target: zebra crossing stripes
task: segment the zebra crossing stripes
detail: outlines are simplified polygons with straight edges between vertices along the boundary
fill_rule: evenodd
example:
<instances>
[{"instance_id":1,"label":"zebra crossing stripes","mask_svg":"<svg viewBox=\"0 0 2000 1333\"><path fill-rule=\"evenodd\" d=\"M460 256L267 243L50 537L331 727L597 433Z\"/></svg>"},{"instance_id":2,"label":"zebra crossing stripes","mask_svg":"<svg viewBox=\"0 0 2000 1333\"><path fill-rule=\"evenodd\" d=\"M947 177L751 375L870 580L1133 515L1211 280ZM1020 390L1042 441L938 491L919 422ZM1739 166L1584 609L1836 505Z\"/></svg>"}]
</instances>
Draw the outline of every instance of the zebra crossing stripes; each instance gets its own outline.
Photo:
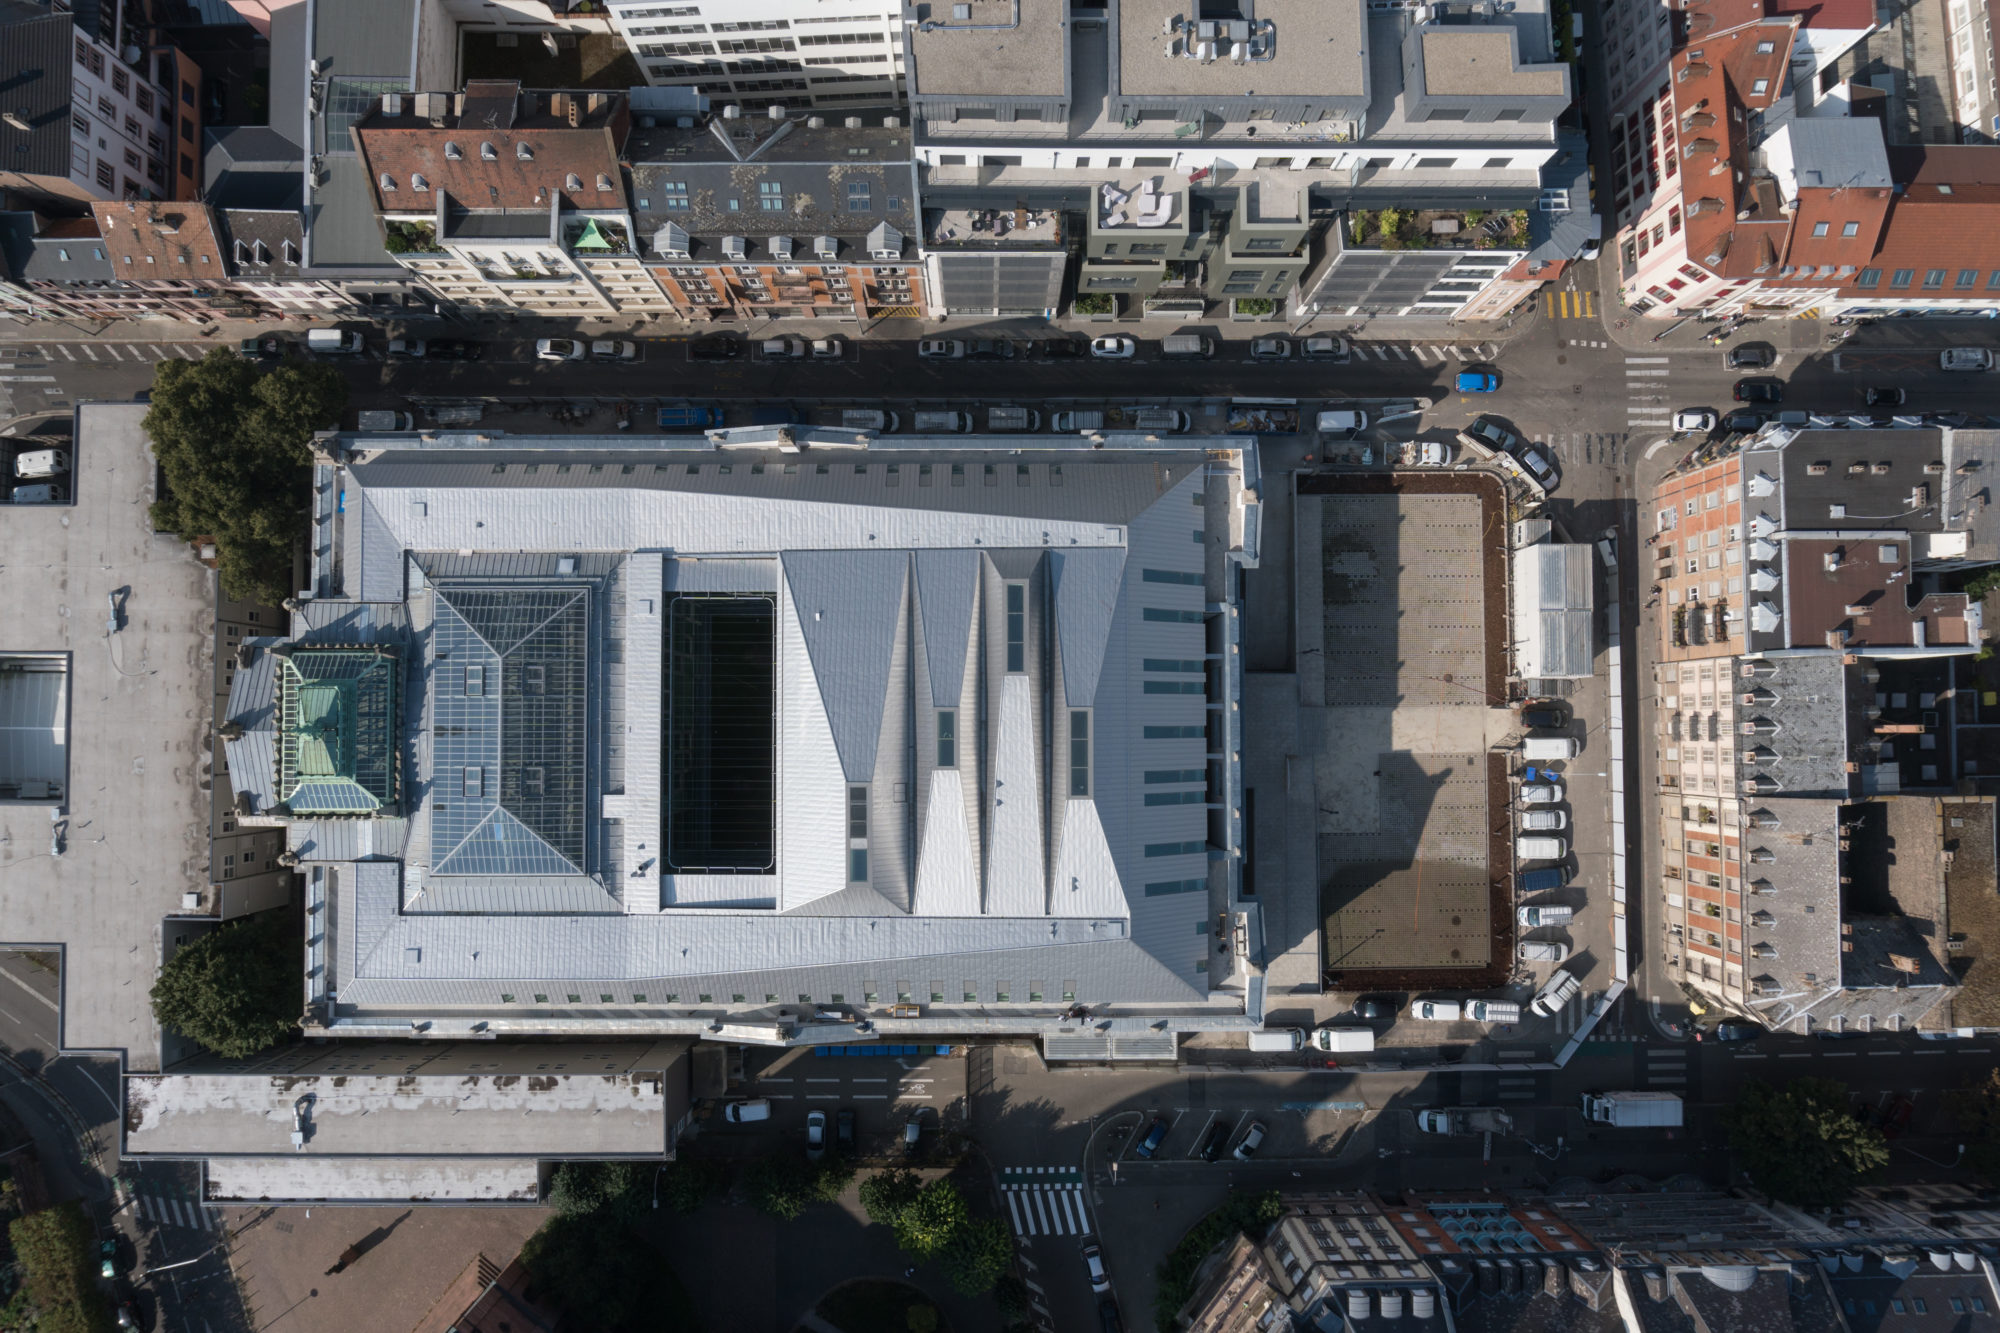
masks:
<instances>
[{"instance_id":1,"label":"zebra crossing stripes","mask_svg":"<svg viewBox=\"0 0 2000 1333\"><path fill-rule=\"evenodd\" d=\"M1536 1075L1504 1074L1497 1078L1496 1099L1503 1101L1535 1101L1538 1096Z\"/></svg>"},{"instance_id":2,"label":"zebra crossing stripes","mask_svg":"<svg viewBox=\"0 0 2000 1333\"><path fill-rule=\"evenodd\" d=\"M1645 1078L1649 1087L1659 1087L1686 1086L1688 1073L1687 1064L1688 1055L1686 1049L1676 1048L1646 1047L1645 1052Z\"/></svg>"},{"instance_id":3,"label":"zebra crossing stripes","mask_svg":"<svg viewBox=\"0 0 2000 1333\"><path fill-rule=\"evenodd\" d=\"M1664 380L1671 375L1670 357L1665 356L1627 356L1625 360L1628 395L1628 425L1637 428L1667 428L1671 426L1672 408L1666 400Z\"/></svg>"},{"instance_id":4,"label":"zebra crossing stripes","mask_svg":"<svg viewBox=\"0 0 2000 1333\"><path fill-rule=\"evenodd\" d=\"M1090 1235L1091 1229L1084 1204L1082 1176L1077 1169L1066 1167L1009 1167L1002 1170L1000 1183L1015 1234L1024 1237L1047 1235Z\"/></svg>"},{"instance_id":5,"label":"zebra crossing stripes","mask_svg":"<svg viewBox=\"0 0 2000 1333\"><path fill-rule=\"evenodd\" d=\"M142 1218L160 1225L219 1232L223 1226L220 1210L191 1200L157 1194L139 1193L134 1204Z\"/></svg>"}]
</instances>

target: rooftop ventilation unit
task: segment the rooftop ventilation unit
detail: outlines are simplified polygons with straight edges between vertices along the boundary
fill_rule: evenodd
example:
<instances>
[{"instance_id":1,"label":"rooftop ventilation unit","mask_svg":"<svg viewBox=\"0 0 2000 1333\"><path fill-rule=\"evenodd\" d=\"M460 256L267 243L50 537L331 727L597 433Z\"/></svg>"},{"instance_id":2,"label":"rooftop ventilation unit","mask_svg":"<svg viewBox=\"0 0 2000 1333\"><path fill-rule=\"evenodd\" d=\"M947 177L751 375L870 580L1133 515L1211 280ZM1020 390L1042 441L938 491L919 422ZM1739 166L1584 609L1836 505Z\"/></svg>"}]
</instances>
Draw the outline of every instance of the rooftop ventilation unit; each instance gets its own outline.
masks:
<instances>
[{"instance_id":1,"label":"rooftop ventilation unit","mask_svg":"<svg viewBox=\"0 0 2000 1333\"><path fill-rule=\"evenodd\" d=\"M767 108L767 118L774 122L781 122L785 120L787 115L787 108L782 104L769 104Z\"/></svg>"},{"instance_id":2,"label":"rooftop ventilation unit","mask_svg":"<svg viewBox=\"0 0 2000 1333\"><path fill-rule=\"evenodd\" d=\"M737 104L727 104L722 109L721 115L724 120L732 121L740 119L742 114L741 106Z\"/></svg>"}]
</instances>

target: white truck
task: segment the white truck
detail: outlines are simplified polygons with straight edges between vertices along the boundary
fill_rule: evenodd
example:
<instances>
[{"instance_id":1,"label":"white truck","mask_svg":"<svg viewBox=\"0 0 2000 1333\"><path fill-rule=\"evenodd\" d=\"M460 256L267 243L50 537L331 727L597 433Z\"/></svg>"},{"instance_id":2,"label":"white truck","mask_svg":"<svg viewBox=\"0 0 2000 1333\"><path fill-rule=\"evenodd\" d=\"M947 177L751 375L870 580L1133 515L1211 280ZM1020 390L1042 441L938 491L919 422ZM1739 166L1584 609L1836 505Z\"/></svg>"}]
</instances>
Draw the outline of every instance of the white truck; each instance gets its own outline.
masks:
<instances>
[{"instance_id":1,"label":"white truck","mask_svg":"<svg viewBox=\"0 0 2000 1333\"><path fill-rule=\"evenodd\" d=\"M1603 1093L1584 1093L1581 1098L1582 1112L1588 1120L1617 1127L1679 1128L1683 1123L1683 1104L1678 1094L1661 1091L1616 1091Z\"/></svg>"},{"instance_id":2,"label":"white truck","mask_svg":"<svg viewBox=\"0 0 2000 1333\"><path fill-rule=\"evenodd\" d=\"M1375 1035L1372 1029L1361 1027L1324 1027L1315 1029L1311 1035L1313 1047L1321 1052L1338 1053L1372 1052L1375 1048Z\"/></svg>"},{"instance_id":3,"label":"white truck","mask_svg":"<svg viewBox=\"0 0 2000 1333\"><path fill-rule=\"evenodd\" d=\"M1418 1128L1425 1133L1459 1136L1485 1133L1510 1134L1514 1131L1512 1117L1504 1111L1496 1108L1461 1107L1419 1110L1416 1117Z\"/></svg>"},{"instance_id":4,"label":"white truck","mask_svg":"<svg viewBox=\"0 0 2000 1333\"><path fill-rule=\"evenodd\" d=\"M1248 1050L1260 1052L1297 1052L1305 1047L1305 1031L1294 1027L1251 1031L1248 1035Z\"/></svg>"}]
</instances>

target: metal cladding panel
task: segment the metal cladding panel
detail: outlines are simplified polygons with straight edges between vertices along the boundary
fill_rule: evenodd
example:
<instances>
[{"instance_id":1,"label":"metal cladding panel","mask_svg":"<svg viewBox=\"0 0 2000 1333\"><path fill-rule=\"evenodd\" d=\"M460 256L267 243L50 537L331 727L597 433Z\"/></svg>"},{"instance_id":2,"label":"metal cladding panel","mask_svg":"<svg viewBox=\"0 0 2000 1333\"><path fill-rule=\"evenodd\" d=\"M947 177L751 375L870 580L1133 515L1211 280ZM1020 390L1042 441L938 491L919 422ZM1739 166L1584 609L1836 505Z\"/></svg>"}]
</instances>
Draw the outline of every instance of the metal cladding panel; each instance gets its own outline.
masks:
<instances>
[{"instance_id":1,"label":"metal cladding panel","mask_svg":"<svg viewBox=\"0 0 2000 1333\"><path fill-rule=\"evenodd\" d=\"M1072 707L1090 707L1094 700L1106 646L1114 621L1113 612L1120 595L1126 561L1124 551L1055 552L1050 558L1064 699Z\"/></svg>"},{"instance_id":2,"label":"metal cladding panel","mask_svg":"<svg viewBox=\"0 0 2000 1333\"><path fill-rule=\"evenodd\" d=\"M519 876L468 878L432 875L423 882L422 890L403 906L406 913L451 913L549 915L621 912L623 906L601 883L584 876Z\"/></svg>"},{"instance_id":3,"label":"metal cladding panel","mask_svg":"<svg viewBox=\"0 0 2000 1333\"><path fill-rule=\"evenodd\" d=\"M913 913L920 916L973 916L980 912L979 872L967 822L963 777L959 769L935 769L930 773L929 798L920 841Z\"/></svg>"},{"instance_id":4,"label":"metal cladding panel","mask_svg":"<svg viewBox=\"0 0 2000 1333\"><path fill-rule=\"evenodd\" d=\"M638 552L629 557L623 591L625 636L623 649L624 733L622 738L624 781L617 814L623 838L621 864L626 867L621 896L628 911L649 913L660 906L663 665L663 561L657 552ZM775 590L775 567L765 563L773 578L766 590Z\"/></svg>"},{"instance_id":5,"label":"metal cladding panel","mask_svg":"<svg viewBox=\"0 0 2000 1333\"><path fill-rule=\"evenodd\" d=\"M771 593L775 591L780 574L778 562L770 559L717 559L689 558L666 560L664 569L666 590L679 593L712 592Z\"/></svg>"},{"instance_id":6,"label":"metal cladding panel","mask_svg":"<svg viewBox=\"0 0 2000 1333\"><path fill-rule=\"evenodd\" d=\"M974 550L918 551L915 556L918 613L921 621L933 707L956 708L962 695L963 680L978 585L980 554Z\"/></svg>"},{"instance_id":7,"label":"metal cladding panel","mask_svg":"<svg viewBox=\"0 0 2000 1333\"><path fill-rule=\"evenodd\" d=\"M231 794L250 794L258 811L265 811L274 802L277 782L276 731L276 659L265 649L274 639L244 640L256 649L248 666L234 672L225 718L243 727L245 733L240 739L224 741Z\"/></svg>"},{"instance_id":8,"label":"metal cladding panel","mask_svg":"<svg viewBox=\"0 0 2000 1333\"><path fill-rule=\"evenodd\" d=\"M1040 790L1035 762L1035 731L1038 721L1027 674L1006 674L1000 692L993 767L994 784L992 826L987 879L986 911L989 916L1012 917L1040 916L1046 911Z\"/></svg>"},{"instance_id":9,"label":"metal cladding panel","mask_svg":"<svg viewBox=\"0 0 2000 1333\"><path fill-rule=\"evenodd\" d=\"M345 952L354 962L354 971L359 974L377 946L398 920L402 896L403 867L394 861L363 861L340 866L331 872L337 876L336 891L344 886L352 902L336 907L336 919L343 915L352 925L353 947Z\"/></svg>"},{"instance_id":10,"label":"metal cladding panel","mask_svg":"<svg viewBox=\"0 0 2000 1333\"><path fill-rule=\"evenodd\" d=\"M313 598L301 602L295 616L295 629L299 636L316 644L351 644L393 641L404 638L409 628L409 617L403 602L355 602L342 599Z\"/></svg>"},{"instance_id":11,"label":"metal cladding panel","mask_svg":"<svg viewBox=\"0 0 2000 1333\"><path fill-rule=\"evenodd\" d=\"M405 857L407 853L411 821L401 818L377 819L330 819L292 822L286 829L287 845L303 861L340 862L379 857Z\"/></svg>"},{"instance_id":12,"label":"metal cladding panel","mask_svg":"<svg viewBox=\"0 0 2000 1333\"><path fill-rule=\"evenodd\" d=\"M403 548L396 536L365 492L351 488L344 527L347 541L344 559L346 591L355 601L378 602L399 600L403 593Z\"/></svg>"},{"instance_id":13,"label":"metal cladding panel","mask_svg":"<svg viewBox=\"0 0 2000 1333\"><path fill-rule=\"evenodd\" d=\"M846 888L846 776L799 622L801 611L787 584L780 588L778 663L780 686L778 701L778 855L781 907L787 911Z\"/></svg>"},{"instance_id":14,"label":"metal cladding panel","mask_svg":"<svg viewBox=\"0 0 2000 1333\"><path fill-rule=\"evenodd\" d=\"M782 557L800 632L847 780L859 783L872 780L887 694L909 560L906 551L799 551Z\"/></svg>"},{"instance_id":15,"label":"metal cladding panel","mask_svg":"<svg viewBox=\"0 0 2000 1333\"><path fill-rule=\"evenodd\" d=\"M1095 804L1090 799L1066 798L1062 804L1061 841L1050 905L1051 914L1065 916L1126 915L1129 911L1116 864L1099 821Z\"/></svg>"}]
</instances>

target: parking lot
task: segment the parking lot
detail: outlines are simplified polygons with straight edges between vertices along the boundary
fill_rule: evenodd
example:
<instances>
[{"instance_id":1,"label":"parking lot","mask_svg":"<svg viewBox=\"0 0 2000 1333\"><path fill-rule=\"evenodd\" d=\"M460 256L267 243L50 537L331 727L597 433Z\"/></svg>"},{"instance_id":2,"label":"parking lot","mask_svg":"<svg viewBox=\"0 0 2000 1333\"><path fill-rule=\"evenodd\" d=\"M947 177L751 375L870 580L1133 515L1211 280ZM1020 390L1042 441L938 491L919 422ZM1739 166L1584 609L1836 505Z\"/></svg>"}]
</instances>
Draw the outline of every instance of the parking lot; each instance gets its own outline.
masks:
<instances>
[{"instance_id":1,"label":"parking lot","mask_svg":"<svg viewBox=\"0 0 2000 1333\"><path fill-rule=\"evenodd\" d=\"M966 1072L962 1046L945 1048L953 1053L938 1056L938 1047L928 1044L913 1048L923 1054L818 1056L810 1049L786 1050L771 1057L753 1053L746 1083L730 1090L729 1100L769 1099L771 1118L762 1123L730 1124L716 1118L703 1131L724 1151L762 1152L776 1139L804 1144L806 1116L813 1110L825 1111L831 1119L842 1108L855 1112L856 1153L863 1158L887 1158L905 1154L904 1134L913 1115L920 1121L919 1153L928 1151L942 1129L955 1129L963 1123Z\"/></svg>"}]
</instances>

